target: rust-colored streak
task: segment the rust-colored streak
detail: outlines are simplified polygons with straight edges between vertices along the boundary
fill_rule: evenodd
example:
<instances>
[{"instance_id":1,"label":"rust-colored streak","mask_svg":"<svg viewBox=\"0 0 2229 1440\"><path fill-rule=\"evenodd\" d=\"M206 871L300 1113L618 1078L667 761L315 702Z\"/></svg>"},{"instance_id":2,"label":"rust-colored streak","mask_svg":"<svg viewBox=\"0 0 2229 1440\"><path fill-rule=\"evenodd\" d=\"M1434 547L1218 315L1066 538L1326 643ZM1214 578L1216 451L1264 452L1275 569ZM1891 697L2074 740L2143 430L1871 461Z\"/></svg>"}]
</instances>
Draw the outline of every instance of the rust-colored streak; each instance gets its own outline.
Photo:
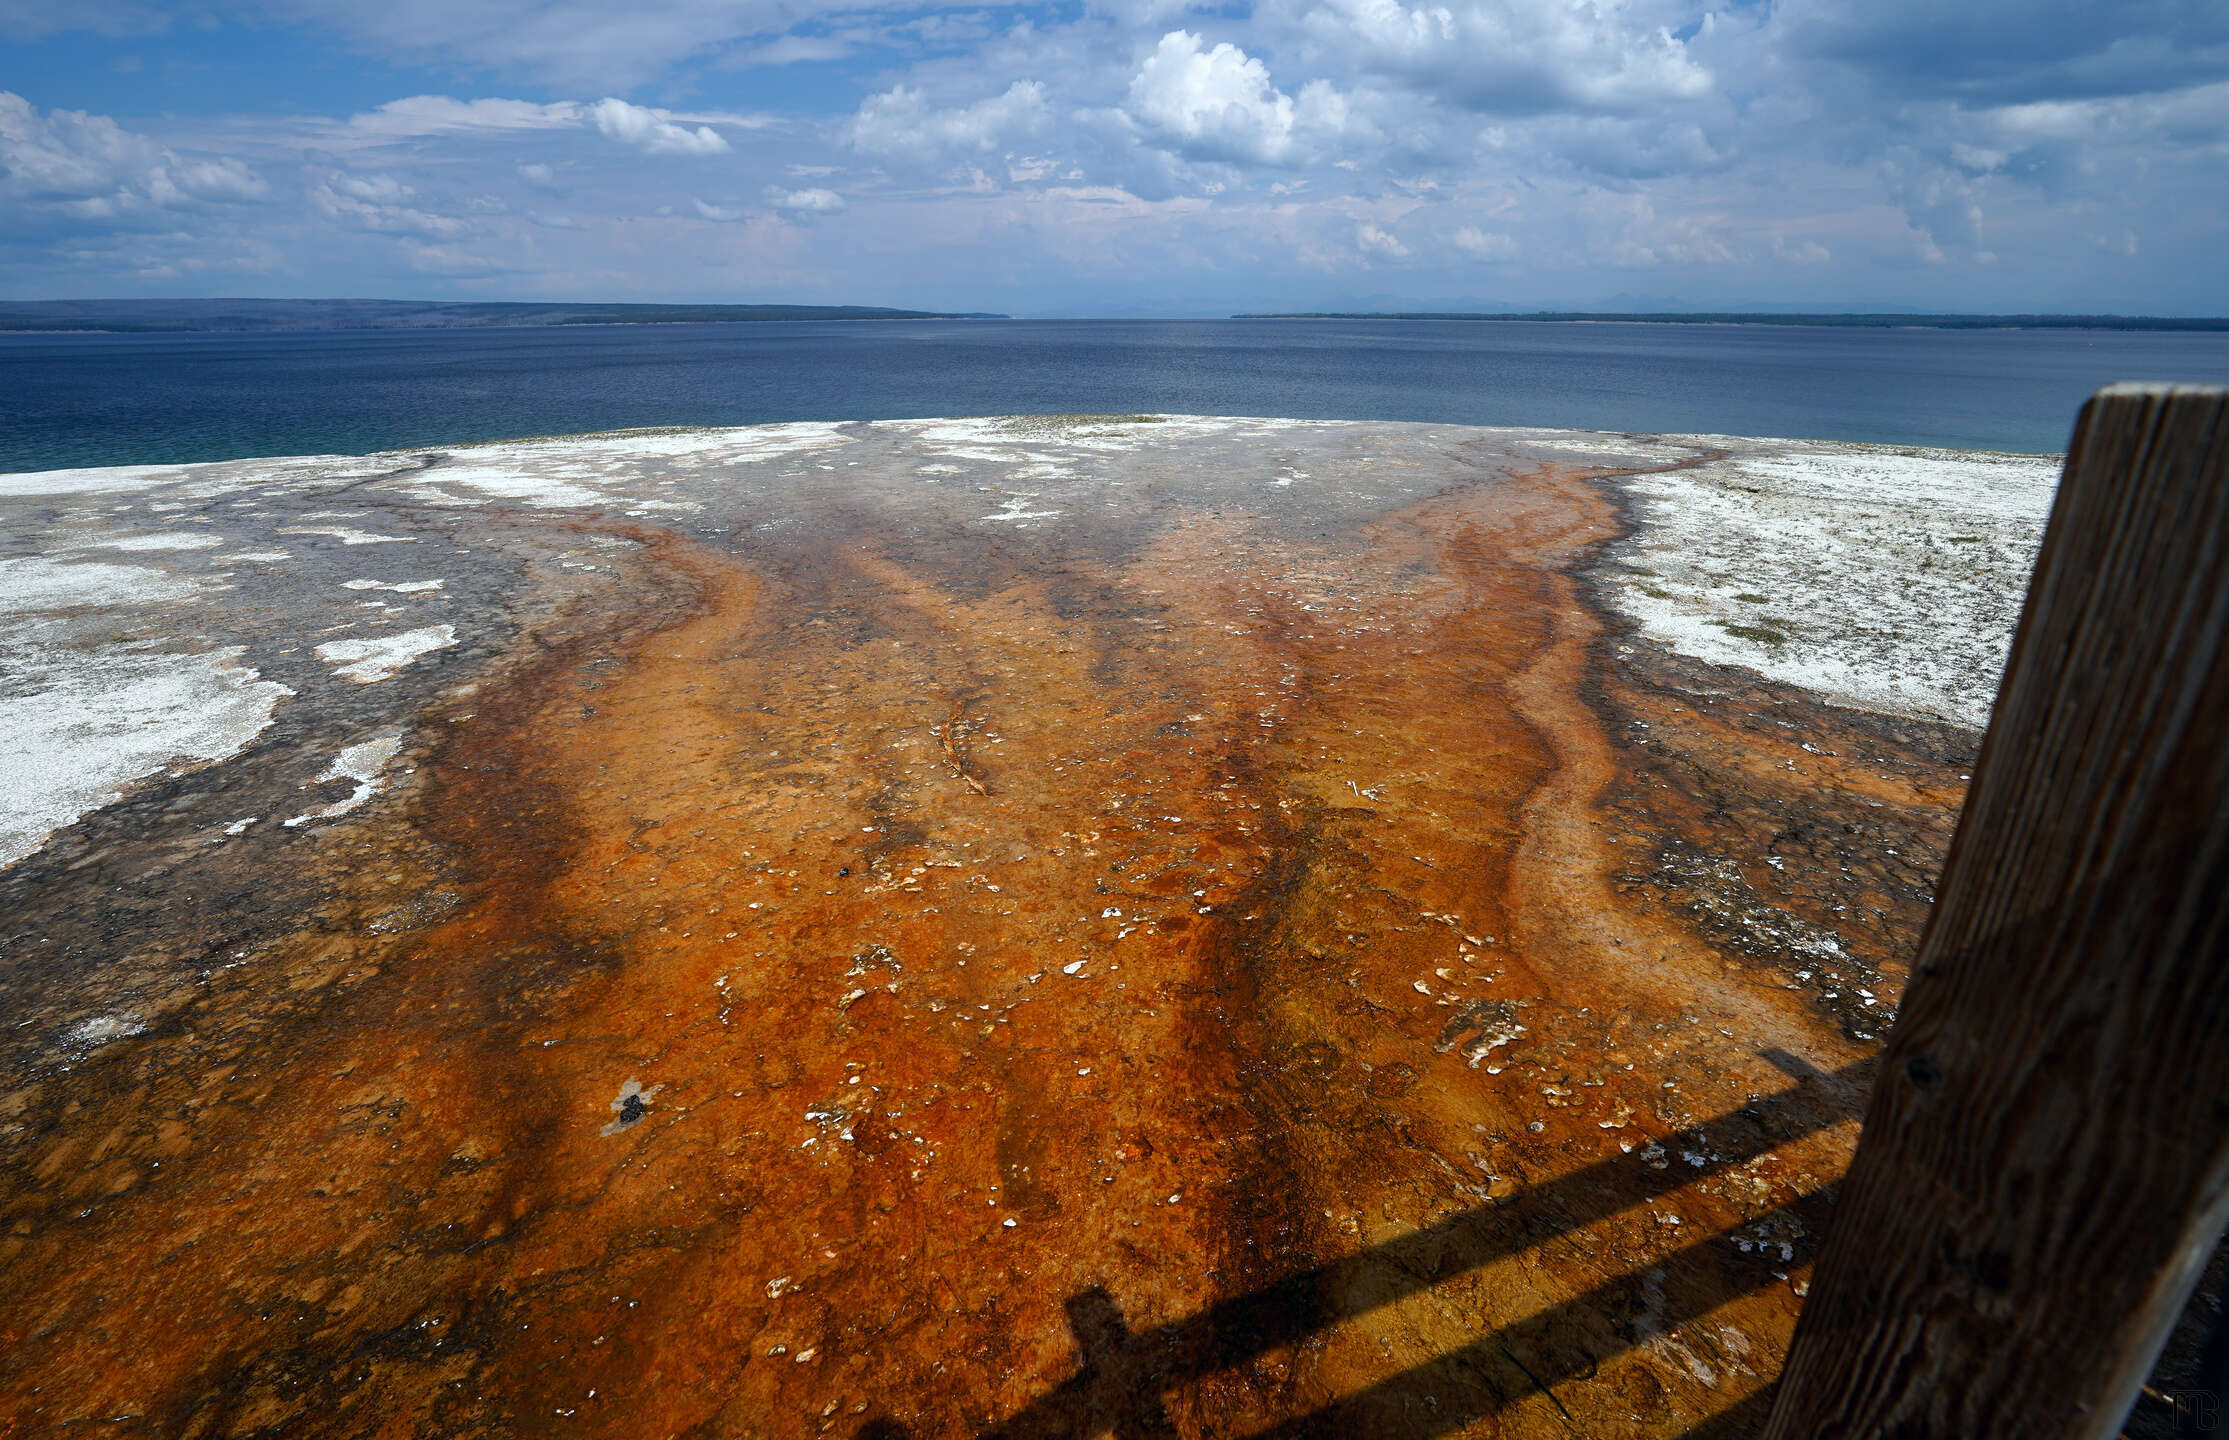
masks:
<instances>
[{"instance_id":1,"label":"rust-colored streak","mask_svg":"<svg viewBox=\"0 0 2229 1440\"><path fill-rule=\"evenodd\" d=\"M1633 746L1622 720L1700 706L1661 678L1612 667L1576 568L1617 520L1586 478L1545 468L1461 487L1351 533L1302 539L1227 513L1168 528L1083 590L1052 566L989 585L930 563L868 522L801 544L778 569L650 534L632 604L576 625L501 687L445 710L417 802L371 843L422 878L462 877L445 915L340 942L316 924L204 1003L212 1031L276 1014L252 1064L202 1065L192 1032L147 1045L10 1174L0 1432L240 1435L967 1435L979 1432L1245 1435L1346 1400L1378 1434L1676 1434L1764 1383L1791 1328L1808 1236L1779 1208L1836 1174L1849 1144L1847 1082L1745 1156L1669 1152L1663 1141L1791 1084L1766 1050L1837 1072L1868 1052L1817 988L1739 954L1682 892L1634 878L1663 837L1759 836L1712 799L1764 793L1787 742L1698 715L1684 761ZM1847 790L1924 829L1956 802L1936 767L1899 751L1904 777L1852 765ZM1784 902L1831 922L1829 862L1814 858ZM1892 965L1918 911L1885 899L1875 963ZM1273 1306L1216 1307L1322 1270ZM1677 1256L1719 1234L1725 1271ZM1822 711L1804 738L1848 748ZM1201 1315L1251 1315L1201 1340Z\"/></svg>"}]
</instances>

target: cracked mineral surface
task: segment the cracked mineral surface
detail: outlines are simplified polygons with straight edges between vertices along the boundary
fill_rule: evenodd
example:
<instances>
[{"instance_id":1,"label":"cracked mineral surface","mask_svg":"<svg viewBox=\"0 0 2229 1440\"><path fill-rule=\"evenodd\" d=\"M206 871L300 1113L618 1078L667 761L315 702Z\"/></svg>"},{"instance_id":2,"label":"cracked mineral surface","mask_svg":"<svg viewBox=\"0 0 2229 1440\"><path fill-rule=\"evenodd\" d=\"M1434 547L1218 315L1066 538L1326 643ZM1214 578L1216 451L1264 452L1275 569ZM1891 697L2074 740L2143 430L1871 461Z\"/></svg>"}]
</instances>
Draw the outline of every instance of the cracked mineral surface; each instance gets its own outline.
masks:
<instances>
[{"instance_id":1,"label":"cracked mineral surface","mask_svg":"<svg viewBox=\"0 0 2229 1440\"><path fill-rule=\"evenodd\" d=\"M1060 416L632 433L420 452L3 476L0 913L0 1434L242 1436L1678 1435L1754 1415L1783 1350L1950 833L2056 469L2053 462L1724 439L1144 416Z\"/></svg>"}]
</instances>

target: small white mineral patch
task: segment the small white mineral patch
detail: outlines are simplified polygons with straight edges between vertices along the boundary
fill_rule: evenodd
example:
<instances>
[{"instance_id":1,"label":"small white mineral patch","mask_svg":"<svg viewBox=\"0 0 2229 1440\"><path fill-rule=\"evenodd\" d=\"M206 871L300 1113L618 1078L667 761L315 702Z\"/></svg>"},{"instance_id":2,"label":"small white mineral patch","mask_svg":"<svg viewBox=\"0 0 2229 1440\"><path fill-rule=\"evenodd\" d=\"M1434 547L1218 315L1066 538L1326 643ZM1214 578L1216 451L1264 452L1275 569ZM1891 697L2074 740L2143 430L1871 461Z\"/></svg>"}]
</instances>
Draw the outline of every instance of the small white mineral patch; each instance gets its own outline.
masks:
<instances>
[{"instance_id":1,"label":"small white mineral patch","mask_svg":"<svg viewBox=\"0 0 2229 1440\"><path fill-rule=\"evenodd\" d=\"M977 518L987 521L1007 521L1016 522L1057 517L1063 512L1056 510L1030 511L1027 507L1029 501L1036 497L1032 494L1007 499L1001 503L1001 513L982 516Z\"/></svg>"},{"instance_id":2,"label":"small white mineral patch","mask_svg":"<svg viewBox=\"0 0 2229 1440\"><path fill-rule=\"evenodd\" d=\"M359 683L376 683L389 678L424 655L456 644L453 625L442 624L389 635L327 642L314 648L319 659L335 667L335 676Z\"/></svg>"},{"instance_id":3,"label":"small white mineral patch","mask_svg":"<svg viewBox=\"0 0 2229 1440\"><path fill-rule=\"evenodd\" d=\"M0 497L45 496L141 490L159 482L186 478L191 472L182 466L139 466L97 467L0 475Z\"/></svg>"},{"instance_id":4,"label":"small white mineral patch","mask_svg":"<svg viewBox=\"0 0 2229 1440\"><path fill-rule=\"evenodd\" d=\"M383 771L400 750L403 737L398 733L361 742L343 749L317 778L317 784L345 778L356 783L353 794L332 804L282 822L287 827L292 828L317 820L333 818L354 810L384 788Z\"/></svg>"},{"instance_id":5,"label":"small white mineral patch","mask_svg":"<svg viewBox=\"0 0 2229 1440\"><path fill-rule=\"evenodd\" d=\"M71 1027L62 1036L66 1049L81 1057L115 1041L146 1033L148 1026L140 1016L127 1011L89 1017Z\"/></svg>"},{"instance_id":6,"label":"small white mineral patch","mask_svg":"<svg viewBox=\"0 0 2229 1440\"><path fill-rule=\"evenodd\" d=\"M225 542L221 535L202 532L161 532L149 534L138 534L92 542L92 548L104 548L134 551L171 551L216 548Z\"/></svg>"},{"instance_id":7,"label":"small white mineral patch","mask_svg":"<svg viewBox=\"0 0 2229 1440\"><path fill-rule=\"evenodd\" d=\"M414 543L414 537L402 537L371 533L344 526L300 526L280 528L279 534L324 535L339 538L346 546L387 543Z\"/></svg>"},{"instance_id":8,"label":"small white mineral patch","mask_svg":"<svg viewBox=\"0 0 2229 1440\"><path fill-rule=\"evenodd\" d=\"M197 654L102 651L88 655L29 645L16 655L0 693L0 732L9 738L0 751L0 867L39 850L54 831L120 798L131 783L171 765L215 762L239 753L269 724L276 703L295 692L238 663L244 646ZM121 569L126 567L65 566L60 570Z\"/></svg>"},{"instance_id":9,"label":"small white mineral patch","mask_svg":"<svg viewBox=\"0 0 2229 1440\"><path fill-rule=\"evenodd\" d=\"M1636 476L1616 482L1635 498L1640 524L1616 601L1650 639L1713 664L1736 666L1859 708L1981 727L1986 724L2059 473L2059 457L1698 436L1683 441L1732 450L1730 457L1688 470Z\"/></svg>"},{"instance_id":10,"label":"small white mineral patch","mask_svg":"<svg viewBox=\"0 0 2229 1440\"><path fill-rule=\"evenodd\" d=\"M462 447L428 470L400 478L396 483L437 491L449 503L492 500L541 507L597 507L617 502L639 506L644 502L633 491L650 462L677 471L705 471L830 449L850 443L834 423L803 422L735 428L627 431ZM665 502L655 508L687 511L694 505Z\"/></svg>"},{"instance_id":11,"label":"small white mineral patch","mask_svg":"<svg viewBox=\"0 0 2229 1440\"><path fill-rule=\"evenodd\" d=\"M0 561L0 613L19 614L26 611L150 603L190 598L199 592L196 583L163 571L136 566L102 563L57 563L41 556Z\"/></svg>"}]
</instances>

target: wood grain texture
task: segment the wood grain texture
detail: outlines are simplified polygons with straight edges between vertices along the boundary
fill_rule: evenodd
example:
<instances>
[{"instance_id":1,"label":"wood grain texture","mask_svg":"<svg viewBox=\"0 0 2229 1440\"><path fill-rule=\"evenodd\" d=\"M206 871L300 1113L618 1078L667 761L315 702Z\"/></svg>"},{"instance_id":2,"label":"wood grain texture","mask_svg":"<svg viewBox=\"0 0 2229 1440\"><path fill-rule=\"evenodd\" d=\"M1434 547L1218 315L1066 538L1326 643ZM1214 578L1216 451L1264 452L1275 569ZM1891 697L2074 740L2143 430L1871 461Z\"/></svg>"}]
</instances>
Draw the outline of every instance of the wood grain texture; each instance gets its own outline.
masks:
<instances>
[{"instance_id":1,"label":"wood grain texture","mask_svg":"<svg viewBox=\"0 0 2229 1440\"><path fill-rule=\"evenodd\" d=\"M1770 1440L1846 1437L2110 1437L2198 1275L2229 1201L2229 839L2229 390L2116 385L2085 405L1973 790L1766 1432Z\"/></svg>"}]
</instances>

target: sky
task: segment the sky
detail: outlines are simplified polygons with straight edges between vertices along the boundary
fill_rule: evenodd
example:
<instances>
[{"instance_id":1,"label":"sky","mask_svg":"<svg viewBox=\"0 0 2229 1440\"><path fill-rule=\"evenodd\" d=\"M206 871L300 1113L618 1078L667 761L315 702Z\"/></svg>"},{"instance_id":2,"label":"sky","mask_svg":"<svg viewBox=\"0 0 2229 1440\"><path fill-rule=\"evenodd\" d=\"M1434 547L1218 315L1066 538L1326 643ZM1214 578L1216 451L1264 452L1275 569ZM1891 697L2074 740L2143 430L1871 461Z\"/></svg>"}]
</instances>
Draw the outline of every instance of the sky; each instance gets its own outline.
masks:
<instances>
[{"instance_id":1,"label":"sky","mask_svg":"<svg viewBox=\"0 0 2229 1440\"><path fill-rule=\"evenodd\" d=\"M1633 308L2229 314L2229 0L1320 0L1198 5L1172 0L964 7L830 0L0 0L0 296L20 298L223 295L869 304L1037 315L1185 315L1296 309Z\"/></svg>"}]
</instances>

